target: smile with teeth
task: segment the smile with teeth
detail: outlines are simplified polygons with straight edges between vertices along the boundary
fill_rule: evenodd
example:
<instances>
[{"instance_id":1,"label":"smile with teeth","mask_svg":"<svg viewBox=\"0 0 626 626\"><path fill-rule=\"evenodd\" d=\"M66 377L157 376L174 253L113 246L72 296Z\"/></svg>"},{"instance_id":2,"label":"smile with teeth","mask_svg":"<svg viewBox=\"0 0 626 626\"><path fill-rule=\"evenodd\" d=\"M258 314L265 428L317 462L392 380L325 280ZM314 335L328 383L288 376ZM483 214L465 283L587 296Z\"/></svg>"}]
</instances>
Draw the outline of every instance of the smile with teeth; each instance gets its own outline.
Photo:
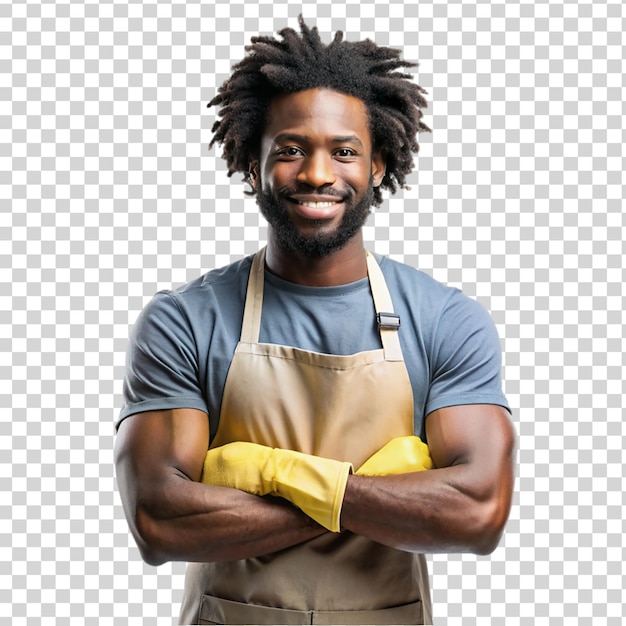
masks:
<instances>
[{"instance_id":1,"label":"smile with teeth","mask_svg":"<svg viewBox=\"0 0 626 626\"><path fill-rule=\"evenodd\" d=\"M331 207L338 202L328 202L330 201L323 202L301 201L296 201L299 205L314 209L322 209Z\"/></svg>"}]
</instances>

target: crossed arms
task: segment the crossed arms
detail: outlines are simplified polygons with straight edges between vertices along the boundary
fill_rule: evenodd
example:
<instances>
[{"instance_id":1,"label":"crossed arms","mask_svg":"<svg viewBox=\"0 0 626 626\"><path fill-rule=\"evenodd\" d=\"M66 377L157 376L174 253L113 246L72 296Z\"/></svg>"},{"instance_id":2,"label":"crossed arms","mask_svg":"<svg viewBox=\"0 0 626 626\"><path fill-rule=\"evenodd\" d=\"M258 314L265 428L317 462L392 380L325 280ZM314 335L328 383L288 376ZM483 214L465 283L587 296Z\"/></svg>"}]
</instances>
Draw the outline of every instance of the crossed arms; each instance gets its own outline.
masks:
<instances>
[{"instance_id":1,"label":"crossed arms","mask_svg":"<svg viewBox=\"0 0 626 626\"><path fill-rule=\"evenodd\" d=\"M311 539L328 531L284 499L267 496L260 497L232 488L203 484L200 480L209 439L207 414L194 409L176 409L135 414L123 421L118 432L115 455L118 484L129 526L144 560L153 566L169 561L211 562L255 557L281 550ZM419 552L470 552L487 555L497 546L510 510L514 479L515 434L506 409L495 405L465 405L440 409L428 415L426 422L427 439L435 469L387 476L349 475L341 511L341 525L343 529L398 549Z\"/></svg>"}]
</instances>

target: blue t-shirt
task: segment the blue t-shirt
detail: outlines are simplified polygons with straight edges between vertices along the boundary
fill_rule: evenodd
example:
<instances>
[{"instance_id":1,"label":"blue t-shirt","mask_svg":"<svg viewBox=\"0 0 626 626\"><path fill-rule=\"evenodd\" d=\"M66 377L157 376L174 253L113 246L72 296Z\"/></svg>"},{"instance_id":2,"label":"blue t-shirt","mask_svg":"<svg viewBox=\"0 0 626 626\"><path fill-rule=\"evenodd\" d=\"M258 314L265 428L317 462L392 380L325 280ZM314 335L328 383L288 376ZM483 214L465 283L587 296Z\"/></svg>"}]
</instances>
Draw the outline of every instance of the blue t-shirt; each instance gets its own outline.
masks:
<instances>
[{"instance_id":1,"label":"blue t-shirt","mask_svg":"<svg viewBox=\"0 0 626 626\"><path fill-rule=\"evenodd\" d=\"M208 413L211 437L217 429L226 377L240 335L251 256L225 267L212 271L178 289L158 292L141 313L130 337L123 391L124 402L116 426L126 417L139 412L180 408L195 408ZM501 348L494 324L484 308L455 288L445 286L424 273L385 257L376 256L390 292L395 311L400 317L399 337L413 391L415 434L425 438L424 421L428 413L443 407L467 404L495 404L509 408L501 387ZM308 287L284 281L266 271L260 342L281 344L321 353L347 355L381 347L368 278L334 287Z\"/></svg>"}]
</instances>

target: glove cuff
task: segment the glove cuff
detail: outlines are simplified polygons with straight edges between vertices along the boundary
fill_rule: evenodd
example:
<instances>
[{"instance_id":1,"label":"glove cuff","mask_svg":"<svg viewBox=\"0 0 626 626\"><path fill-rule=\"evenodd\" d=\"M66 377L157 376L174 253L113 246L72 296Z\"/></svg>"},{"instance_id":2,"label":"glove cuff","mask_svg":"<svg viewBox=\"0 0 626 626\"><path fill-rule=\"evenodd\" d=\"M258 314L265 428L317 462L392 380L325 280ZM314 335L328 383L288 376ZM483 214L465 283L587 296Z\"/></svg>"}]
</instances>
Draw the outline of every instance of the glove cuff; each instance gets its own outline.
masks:
<instances>
[{"instance_id":1,"label":"glove cuff","mask_svg":"<svg viewBox=\"0 0 626 626\"><path fill-rule=\"evenodd\" d=\"M353 467L351 463L345 462L341 462L337 476L337 481L332 508L330 522L327 527L331 532L337 533L341 532L341 512L346 489L348 477L353 472Z\"/></svg>"}]
</instances>

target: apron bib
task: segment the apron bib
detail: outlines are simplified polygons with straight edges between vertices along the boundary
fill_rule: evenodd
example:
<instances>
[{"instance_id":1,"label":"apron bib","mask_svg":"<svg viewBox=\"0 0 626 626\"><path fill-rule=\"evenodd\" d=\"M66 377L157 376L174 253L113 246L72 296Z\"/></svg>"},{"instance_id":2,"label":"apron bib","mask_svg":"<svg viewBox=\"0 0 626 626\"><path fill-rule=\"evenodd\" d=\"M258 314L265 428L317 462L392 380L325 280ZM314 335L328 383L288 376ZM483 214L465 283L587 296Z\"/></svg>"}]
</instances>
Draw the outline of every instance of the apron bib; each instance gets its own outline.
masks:
<instances>
[{"instance_id":1,"label":"apron bib","mask_svg":"<svg viewBox=\"0 0 626 626\"><path fill-rule=\"evenodd\" d=\"M367 254L368 276L379 324L382 348L350 355L327 355L282 345L258 343L263 300L265 249L253 258L247 290L241 335L226 380L218 429L210 448L236 441L246 441L351 462L355 470L392 438L413 434L413 396L394 321L392 302L382 273L373 255ZM431 622L431 605L425 556L396 550L348 532L326 534L286 550L256 558L222 563L192 563L188 564L180 624L426 624Z\"/></svg>"}]
</instances>

